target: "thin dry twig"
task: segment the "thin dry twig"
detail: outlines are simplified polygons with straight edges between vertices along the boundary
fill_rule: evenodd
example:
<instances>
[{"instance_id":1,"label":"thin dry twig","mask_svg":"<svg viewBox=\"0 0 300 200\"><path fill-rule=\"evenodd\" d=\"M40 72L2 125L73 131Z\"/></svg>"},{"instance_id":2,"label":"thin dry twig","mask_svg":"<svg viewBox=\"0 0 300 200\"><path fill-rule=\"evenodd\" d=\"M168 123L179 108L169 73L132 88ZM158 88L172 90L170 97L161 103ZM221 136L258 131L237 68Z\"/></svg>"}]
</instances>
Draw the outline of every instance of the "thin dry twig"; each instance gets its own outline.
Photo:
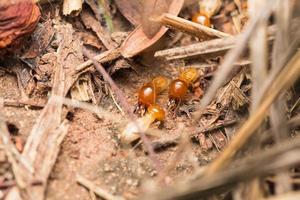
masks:
<instances>
[{"instance_id":1,"label":"thin dry twig","mask_svg":"<svg viewBox=\"0 0 300 200\"><path fill-rule=\"evenodd\" d=\"M218 38L226 37L230 36L230 35L220 31L202 25L185 19L166 13L165 13L157 19L157 21L164 25L168 26L170 28L174 28L180 31L191 34L197 37L202 38L211 38L220 37Z\"/></svg>"},{"instance_id":2,"label":"thin dry twig","mask_svg":"<svg viewBox=\"0 0 300 200\"><path fill-rule=\"evenodd\" d=\"M196 56L207 56L212 55L221 54L234 47L236 41L236 37L227 37L225 38L220 38L202 42L182 47L177 47L164 50L158 51L155 53L155 57L161 57L167 59L165 60L184 59Z\"/></svg>"},{"instance_id":3,"label":"thin dry twig","mask_svg":"<svg viewBox=\"0 0 300 200\"><path fill-rule=\"evenodd\" d=\"M82 176L78 174L76 176L76 181L96 194L100 197L107 200L124 200L124 198L119 196L115 196L106 191L102 189L98 186L96 185L92 182Z\"/></svg>"},{"instance_id":4,"label":"thin dry twig","mask_svg":"<svg viewBox=\"0 0 300 200\"><path fill-rule=\"evenodd\" d=\"M83 102L76 100L62 97L58 96L54 96L52 97L56 100L54 101L60 102L60 101L65 105L73 107L82 109L95 113L101 119L106 119L110 120L114 122L119 122L121 121L121 117L118 115L110 113L112 112L107 111L100 107L89 103Z\"/></svg>"},{"instance_id":5,"label":"thin dry twig","mask_svg":"<svg viewBox=\"0 0 300 200\"><path fill-rule=\"evenodd\" d=\"M185 46L180 47L176 47L164 50L158 51L155 53L155 57L161 57L167 59L165 60L184 59L195 57L197 56L208 57L214 57L217 55L222 55L232 48L234 48L239 39L238 36L231 36L229 37L219 38L206 41L200 42ZM275 26L271 26L269 27L268 28L268 40L272 41L274 39L274 35L276 31L276 30Z\"/></svg>"},{"instance_id":6,"label":"thin dry twig","mask_svg":"<svg viewBox=\"0 0 300 200\"><path fill-rule=\"evenodd\" d=\"M26 100L20 100L4 99L3 102L4 106L18 107L29 106L37 108L42 108L46 105L46 101L42 101Z\"/></svg>"},{"instance_id":7,"label":"thin dry twig","mask_svg":"<svg viewBox=\"0 0 300 200\"><path fill-rule=\"evenodd\" d=\"M121 56L119 47L114 49L108 50L99 54L99 55L94 56L93 59L100 63L103 63L111 61L116 59L120 57ZM90 59L79 65L75 68L76 73L80 73L79 72L84 70L89 67L89 66L93 64L93 61Z\"/></svg>"}]
</instances>

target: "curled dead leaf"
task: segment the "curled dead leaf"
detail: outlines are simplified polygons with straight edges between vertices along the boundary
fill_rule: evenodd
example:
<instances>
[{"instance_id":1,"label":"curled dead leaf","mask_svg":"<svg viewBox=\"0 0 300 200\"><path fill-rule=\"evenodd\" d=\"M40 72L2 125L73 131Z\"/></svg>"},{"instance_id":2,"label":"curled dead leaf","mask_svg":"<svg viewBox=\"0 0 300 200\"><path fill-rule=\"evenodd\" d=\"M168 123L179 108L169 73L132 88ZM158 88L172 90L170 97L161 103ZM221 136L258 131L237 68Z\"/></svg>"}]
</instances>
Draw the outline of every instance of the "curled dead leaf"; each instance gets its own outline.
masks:
<instances>
[{"instance_id":1,"label":"curled dead leaf","mask_svg":"<svg viewBox=\"0 0 300 200\"><path fill-rule=\"evenodd\" d=\"M18 39L25 35L32 33L36 26L39 20L40 16L40 11L38 6L31 0L9 0L7 1L0 1L0 48L5 48L9 45L13 44Z\"/></svg>"},{"instance_id":2,"label":"curled dead leaf","mask_svg":"<svg viewBox=\"0 0 300 200\"><path fill-rule=\"evenodd\" d=\"M145 33L143 28L141 24L132 31L123 43L122 47L121 48L121 54L126 58L135 56L136 55L149 47L159 40L166 32L169 29L163 26L158 30L158 32L151 38L150 39L146 33ZM184 0L172 0L169 5L168 13L175 15L178 15L184 3Z\"/></svg>"}]
</instances>

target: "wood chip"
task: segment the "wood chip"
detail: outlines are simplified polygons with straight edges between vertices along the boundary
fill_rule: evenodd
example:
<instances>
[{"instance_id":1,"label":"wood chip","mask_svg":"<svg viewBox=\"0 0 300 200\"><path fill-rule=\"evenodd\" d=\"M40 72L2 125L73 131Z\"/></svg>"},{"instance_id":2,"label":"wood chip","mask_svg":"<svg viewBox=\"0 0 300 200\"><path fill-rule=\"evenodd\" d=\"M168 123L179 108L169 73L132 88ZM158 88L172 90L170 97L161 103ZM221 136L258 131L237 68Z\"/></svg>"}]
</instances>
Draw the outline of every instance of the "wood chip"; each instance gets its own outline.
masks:
<instances>
[{"instance_id":1,"label":"wood chip","mask_svg":"<svg viewBox=\"0 0 300 200\"><path fill-rule=\"evenodd\" d=\"M83 0L64 0L63 7L63 15L68 16L78 16L80 12L82 9Z\"/></svg>"}]
</instances>

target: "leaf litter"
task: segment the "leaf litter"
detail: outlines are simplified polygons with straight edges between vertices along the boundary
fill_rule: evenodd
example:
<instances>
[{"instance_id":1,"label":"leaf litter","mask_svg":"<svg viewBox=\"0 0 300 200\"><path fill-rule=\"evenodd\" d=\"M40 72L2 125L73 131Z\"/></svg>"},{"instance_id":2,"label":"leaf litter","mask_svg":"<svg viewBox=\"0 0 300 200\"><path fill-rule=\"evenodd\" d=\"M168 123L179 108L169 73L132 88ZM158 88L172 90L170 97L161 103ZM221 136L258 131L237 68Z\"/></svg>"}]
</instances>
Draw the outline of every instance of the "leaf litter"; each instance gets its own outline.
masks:
<instances>
[{"instance_id":1,"label":"leaf litter","mask_svg":"<svg viewBox=\"0 0 300 200\"><path fill-rule=\"evenodd\" d=\"M90 1L36 1L37 5L28 0L25 4L17 3L0 4L8 12L26 5L34 8L14 19L22 21L17 24L13 31L0 33L1 54L0 61L0 105L2 109L0 121L0 199L95 199L99 197L105 199L191 199L197 198L234 199L279 199L298 198L299 144L298 134L299 122L299 51L299 2L276 0L276 4L267 1L249 0L220 1L216 0L182 1L165 0L133 1L117 0L113 2L108 0ZM132 113L140 87L161 74L171 80L176 78L185 67L194 67L201 72L200 78L193 84L182 102L178 102L174 111L168 108L168 90L158 95L156 103L166 110L166 118L163 123L155 123L147 130L140 133L140 140L128 145L122 144L118 138L127 123L133 123L139 116ZM205 13L213 25L209 27L189 21L196 12ZM6 18L0 14L0 30L6 30Z\"/></svg>"}]
</instances>

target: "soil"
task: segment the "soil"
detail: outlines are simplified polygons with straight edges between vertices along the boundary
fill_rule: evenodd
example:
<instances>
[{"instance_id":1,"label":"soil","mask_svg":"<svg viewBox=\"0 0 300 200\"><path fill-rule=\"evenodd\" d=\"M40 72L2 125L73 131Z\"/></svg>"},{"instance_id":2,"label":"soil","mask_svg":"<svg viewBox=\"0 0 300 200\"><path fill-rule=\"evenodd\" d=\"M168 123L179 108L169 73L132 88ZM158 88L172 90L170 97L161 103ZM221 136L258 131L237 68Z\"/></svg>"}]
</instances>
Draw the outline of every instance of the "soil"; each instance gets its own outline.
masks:
<instances>
[{"instance_id":1,"label":"soil","mask_svg":"<svg viewBox=\"0 0 300 200\"><path fill-rule=\"evenodd\" d=\"M76 175L79 174L95 183L102 188L114 194L123 196L130 199L137 196L141 191L141 186L145 183L147 179L155 179L157 174L149 157L141 147L134 149L122 146L118 141L117 136L124 125L124 122L116 123L103 119L99 119L95 114L79 109L70 109L73 115L68 133L62 144L60 153L54 168L50 177L46 196L48 200L63 199L81 200L91 198L89 191L76 182ZM163 66L141 67L135 71L126 69L118 71L113 77L117 84L124 93L132 106L135 105L137 98L136 94L140 86L149 81L154 77L158 75L165 75L170 78L178 75L178 69L172 66ZM35 110L24 107L5 107L4 112L8 122L14 124L18 129L19 136L25 141L33 125L41 110ZM12 75L6 74L0 77L0 94L5 99L16 99L20 98L19 90L17 84L17 79ZM177 132L177 124L181 123L188 127L191 123L186 113L175 117L173 113L168 113L166 120L162 127L164 135L159 137L174 136ZM169 171L165 181L170 182L174 182L176 178L181 177L193 170L193 163L188 159L189 155L184 155L177 163L175 170ZM164 168L174 159L177 147L172 147L156 154ZM121 115L110 96L105 96L100 105L114 114ZM203 154L198 144L193 144L194 154L199 157L200 163L205 164L212 158ZM166 108L168 99L166 91L159 96L159 104Z\"/></svg>"}]
</instances>

